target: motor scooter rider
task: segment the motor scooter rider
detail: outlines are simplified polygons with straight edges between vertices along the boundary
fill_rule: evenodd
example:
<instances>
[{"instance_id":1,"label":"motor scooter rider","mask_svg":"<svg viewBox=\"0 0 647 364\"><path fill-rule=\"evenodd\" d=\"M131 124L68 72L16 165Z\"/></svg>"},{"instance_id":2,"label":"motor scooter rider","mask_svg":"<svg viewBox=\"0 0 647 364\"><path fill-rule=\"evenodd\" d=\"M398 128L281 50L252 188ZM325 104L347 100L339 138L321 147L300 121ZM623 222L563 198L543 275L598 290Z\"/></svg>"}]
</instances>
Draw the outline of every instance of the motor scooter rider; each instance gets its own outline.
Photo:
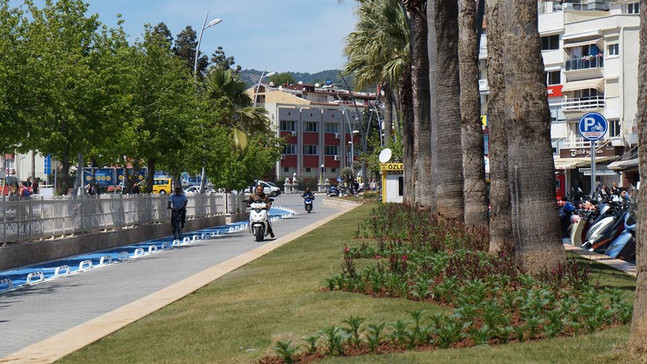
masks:
<instances>
[{"instance_id":1,"label":"motor scooter rider","mask_svg":"<svg viewBox=\"0 0 647 364\"><path fill-rule=\"evenodd\" d=\"M258 184L254 193L249 198L247 202L248 207L252 203L257 201L261 201L266 203L268 211L271 208L272 202L269 196L264 193L262 185ZM268 230L271 238L275 237L270 221L268 219Z\"/></svg>"},{"instance_id":2,"label":"motor scooter rider","mask_svg":"<svg viewBox=\"0 0 647 364\"><path fill-rule=\"evenodd\" d=\"M314 195L310 190L309 188L306 188L306 190L302 196L304 198L309 197L313 199L314 199Z\"/></svg>"}]
</instances>

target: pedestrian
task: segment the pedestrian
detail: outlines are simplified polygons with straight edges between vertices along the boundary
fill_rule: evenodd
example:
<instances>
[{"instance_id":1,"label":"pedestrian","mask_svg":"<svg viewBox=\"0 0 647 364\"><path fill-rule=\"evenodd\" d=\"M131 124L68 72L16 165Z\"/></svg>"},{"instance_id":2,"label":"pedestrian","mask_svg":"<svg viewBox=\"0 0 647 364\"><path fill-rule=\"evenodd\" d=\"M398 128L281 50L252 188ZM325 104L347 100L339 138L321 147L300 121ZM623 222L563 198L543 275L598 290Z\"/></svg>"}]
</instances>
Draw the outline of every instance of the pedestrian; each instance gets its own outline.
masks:
<instances>
[{"instance_id":1,"label":"pedestrian","mask_svg":"<svg viewBox=\"0 0 647 364\"><path fill-rule=\"evenodd\" d=\"M29 198L30 194L30 192L29 188L27 184L27 182L23 182L22 191L21 189L20 196L23 198Z\"/></svg>"},{"instance_id":2,"label":"pedestrian","mask_svg":"<svg viewBox=\"0 0 647 364\"><path fill-rule=\"evenodd\" d=\"M38 178L36 178L33 183L32 188L32 194L37 195L35 194L39 194L39 182Z\"/></svg>"}]
</instances>

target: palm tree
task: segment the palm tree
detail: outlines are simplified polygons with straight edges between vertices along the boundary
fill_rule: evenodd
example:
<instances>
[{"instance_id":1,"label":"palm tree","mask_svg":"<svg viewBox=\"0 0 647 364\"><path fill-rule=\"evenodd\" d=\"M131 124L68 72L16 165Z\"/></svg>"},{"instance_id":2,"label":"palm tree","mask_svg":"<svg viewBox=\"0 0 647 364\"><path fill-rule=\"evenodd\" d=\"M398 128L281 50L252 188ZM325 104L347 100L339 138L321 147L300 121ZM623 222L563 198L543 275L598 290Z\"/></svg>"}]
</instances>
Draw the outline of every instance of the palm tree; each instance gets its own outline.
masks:
<instances>
[{"instance_id":1,"label":"palm tree","mask_svg":"<svg viewBox=\"0 0 647 364\"><path fill-rule=\"evenodd\" d=\"M638 231L636 238L637 260L636 258L637 270L636 294L629 345L632 350L640 352L647 351L647 306L647 277L644 270L647 265L647 257L645 248L647 244L647 190L644 186L639 191L637 215ZM640 4L640 22L641 26L640 33L639 73L638 108L637 118L639 141L639 168L641 176L647 176L647 0L642 0Z\"/></svg>"},{"instance_id":2,"label":"palm tree","mask_svg":"<svg viewBox=\"0 0 647 364\"><path fill-rule=\"evenodd\" d=\"M480 97L478 85L478 48L476 25L476 2L472 0L459 0L459 43L460 99L461 121L461 139L463 163L463 174L464 178L463 191L465 209L464 214L464 220L467 226L476 227L487 227L487 202L484 165L483 158L483 135L480 114Z\"/></svg>"},{"instance_id":3,"label":"palm tree","mask_svg":"<svg viewBox=\"0 0 647 364\"><path fill-rule=\"evenodd\" d=\"M270 132L269 121L266 115L266 111L262 108L252 106L254 101L245 93L246 87L244 81L239 80L234 71L230 69L226 70L216 67L210 71L205 81L205 86L206 90L205 94L206 98L210 100L211 108L218 111L220 125L230 128L230 135L237 149L243 152L247 149L248 143L248 135L255 135L264 134Z\"/></svg>"},{"instance_id":4,"label":"palm tree","mask_svg":"<svg viewBox=\"0 0 647 364\"><path fill-rule=\"evenodd\" d=\"M460 123L458 45L458 6L456 0L437 0L430 1L427 10L428 27L429 31L428 43L432 108L432 128L431 132L432 164L431 183L434 187L434 198L432 206L432 212L449 219L463 219L463 186L462 159L457 157L451 151L456 149L456 131Z\"/></svg>"},{"instance_id":5,"label":"palm tree","mask_svg":"<svg viewBox=\"0 0 647 364\"><path fill-rule=\"evenodd\" d=\"M410 69L409 28L405 13L399 4L398 0L366 0L360 1L357 11L358 21L353 32L347 37L345 51L348 61L343 74L352 74L358 88L362 88L373 83L380 83L385 93L385 108L389 111L394 99L396 106L396 114L403 128L403 138L405 174L405 202L412 203L413 199L413 124L412 107L410 103ZM385 115L387 141L391 127L388 122L391 118Z\"/></svg>"},{"instance_id":6,"label":"palm tree","mask_svg":"<svg viewBox=\"0 0 647 364\"><path fill-rule=\"evenodd\" d=\"M558 217L555 211L554 164L550 136L550 116L545 88L544 67L540 49L540 42L537 24L537 0L503 0L499 9L504 15L505 20L502 24L505 51L503 55L503 66L505 81L506 124L508 139L508 173L510 185L513 235L515 239L516 257L517 266L522 270L533 274L552 270L565 263L566 257L564 248L561 241Z\"/></svg>"},{"instance_id":7,"label":"palm tree","mask_svg":"<svg viewBox=\"0 0 647 364\"><path fill-rule=\"evenodd\" d=\"M512 236L512 228L510 204L510 193L507 175L508 146L505 123L503 98L504 92L503 67L503 46L501 18L499 12L501 0L486 0L486 18L488 22L487 39L488 57L487 61L488 73L488 80L490 91L487 107L488 112L489 150L490 174L490 204L491 208L490 221L490 251L495 252L505 249L509 250L514 249L514 240Z\"/></svg>"},{"instance_id":8,"label":"palm tree","mask_svg":"<svg viewBox=\"0 0 647 364\"><path fill-rule=\"evenodd\" d=\"M416 167L414 174L415 182L415 202L422 207L430 207L433 201L432 174L432 151L431 146L432 104L433 100L430 88L430 67L427 49L427 34L428 26L425 11L427 0L401 0L406 9L409 19L411 59L411 75L414 127L414 160Z\"/></svg>"}]
</instances>

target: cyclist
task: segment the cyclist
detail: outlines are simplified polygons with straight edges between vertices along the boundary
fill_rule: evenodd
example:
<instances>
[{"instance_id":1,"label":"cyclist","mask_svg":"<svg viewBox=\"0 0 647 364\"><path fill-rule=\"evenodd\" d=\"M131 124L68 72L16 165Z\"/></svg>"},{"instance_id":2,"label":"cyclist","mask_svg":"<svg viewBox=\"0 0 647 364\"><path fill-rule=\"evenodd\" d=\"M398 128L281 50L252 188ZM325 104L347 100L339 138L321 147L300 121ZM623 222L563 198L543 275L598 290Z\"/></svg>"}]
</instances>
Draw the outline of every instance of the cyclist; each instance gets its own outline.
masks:
<instances>
[{"instance_id":1,"label":"cyclist","mask_svg":"<svg viewBox=\"0 0 647 364\"><path fill-rule=\"evenodd\" d=\"M175 187L175 193L170 196L168 202L167 209L181 210L181 226L183 230L184 228L186 217L186 208L188 200L183 191L181 187ZM172 226L174 221L171 221Z\"/></svg>"},{"instance_id":2,"label":"cyclist","mask_svg":"<svg viewBox=\"0 0 647 364\"><path fill-rule=\"evenodd\" d=\"M250 196L247 202L248 207L252 203L256 201L261 201L266 203L268 211L271 208L272 202L270 198L264 193L262 185L258 184L256 187L255 193ZM268 228L271 238L275 237L270 221L268 219Z\"/></svg>"}]
</instances>

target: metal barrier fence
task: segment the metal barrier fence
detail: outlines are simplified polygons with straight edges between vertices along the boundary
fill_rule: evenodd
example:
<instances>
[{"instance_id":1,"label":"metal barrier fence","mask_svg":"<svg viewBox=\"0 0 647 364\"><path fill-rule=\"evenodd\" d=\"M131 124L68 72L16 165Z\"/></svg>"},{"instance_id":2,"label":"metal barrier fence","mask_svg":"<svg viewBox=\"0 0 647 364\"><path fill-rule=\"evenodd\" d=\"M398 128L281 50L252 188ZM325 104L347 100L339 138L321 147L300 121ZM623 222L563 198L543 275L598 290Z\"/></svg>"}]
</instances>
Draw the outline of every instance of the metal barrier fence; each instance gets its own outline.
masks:
<instances>
[{"instance_id":1,"label":"metal barrier fence","mask_svg":"<svg viewBox=\"0 0 647 364\"><path fill-rule=\"evenodd\" d=\"M0 246L12 243L28 242L110 230L115 230L137 226L166 222L170 221L170 210L167 210L168 196L158 195L109 195L83 196L75 199L69 198L61 198L45 199L41 197L14 200L4 197L0 203ZM188 196L187 211L187 219L217 216L245 211L245 195L219 193L210 195L201 194Z\"/></svg>"}]
</instances>

